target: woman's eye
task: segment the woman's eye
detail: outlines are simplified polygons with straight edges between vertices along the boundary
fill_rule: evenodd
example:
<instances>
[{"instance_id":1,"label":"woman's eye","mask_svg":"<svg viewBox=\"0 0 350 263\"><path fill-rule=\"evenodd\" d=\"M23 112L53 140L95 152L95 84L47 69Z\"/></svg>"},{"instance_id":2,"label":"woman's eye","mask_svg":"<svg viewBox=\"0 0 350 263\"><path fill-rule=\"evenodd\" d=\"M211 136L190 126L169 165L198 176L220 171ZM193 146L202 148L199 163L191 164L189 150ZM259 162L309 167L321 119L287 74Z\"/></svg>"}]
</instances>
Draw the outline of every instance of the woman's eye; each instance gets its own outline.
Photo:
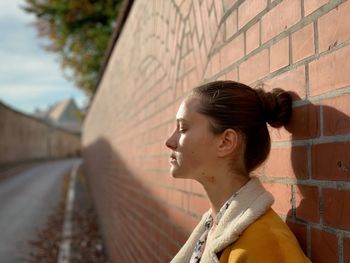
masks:
<instances>
[{"instance_id":1,"label":"woman's eye","mask_svg":"<svg viewBox=\"0 0 350 263\"><path fill-rule=\"evenodd\" d=\"M186 132L186 129L181 128L180 127L179 132L182 133Z\"/></svg>"}]
</instances>

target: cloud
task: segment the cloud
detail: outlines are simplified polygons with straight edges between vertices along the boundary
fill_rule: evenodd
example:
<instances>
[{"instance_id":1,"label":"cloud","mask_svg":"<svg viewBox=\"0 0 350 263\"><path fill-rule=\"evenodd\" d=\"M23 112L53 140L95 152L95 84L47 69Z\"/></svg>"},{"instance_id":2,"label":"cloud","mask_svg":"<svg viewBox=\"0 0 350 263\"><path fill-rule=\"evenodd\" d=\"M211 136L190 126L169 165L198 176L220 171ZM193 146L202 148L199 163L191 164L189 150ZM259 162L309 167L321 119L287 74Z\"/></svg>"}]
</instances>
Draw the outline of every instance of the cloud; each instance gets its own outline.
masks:
<instances>
[{"instance_id":1,"label":"cloud","mask_svg":"<svg viewBox=\"0 0 350 263\"><path fill-rule=\"evenodd\" d=\"M58 81L62 79L63 75L62 71L57 61L55 61L54 57L46 56L42 57L34 55L29 53L24 55L4 53L0 52L0 57L2 61L6 61L6 63L0 63L0 70L1 73L0 78L0 83L10 83L14 81L33 82L41 82L39 83Z\"/></svg>"},{"instance_id":2,"label":"cloud","mask_svg":"<svg viewBox=\"0 0 350 263\"><path fill-rule=\"evenodd\" d=\"M28 22L33 21L34 17L34 16L26 14L21 8L21 7L25 5L25 1L23 0L10 0L12 1L1 0L0 3L0 17L7 18L11 18L11 20L19 20L24 22Z\"/></svg>"},{"instance_id":3,"label":"cloud","mask_svg":"<svg viewBox=\"0 0 350 263\"><path fill-rule=\"evenodd\" d=\"M23 99L28 100L33 98L44 97L42 96L52 95L55 93L62 93L62 90L69 91L63 87L52 87L41 85L34 85L14 84L12 85L0 85L0 98L18 99L19 100Z\"/></svg>"},{"instance_id":4,"label":"cloud","mask_svg":"<svg viewBox=\"0 0 350 263\"><path fill-rule=\"evenodd\" d=\"M0 0L0 30L1 34L0 49L0 99L11 106L17 109L28 112L33 112L36 107L45 108L59 100L73 98L81 105L86 98L85 94L81 91L74 87L73 83L67 81L64 77L56 55L45 51L40 47L45 41L37 36L36 29L31 24L34 20L34 15L29 15L19 8L20 5L24 5L24 0Z\"/></svg>"},{"instance_id":5,"label":"cloud","mask_svg":"<svg viewBox=\"0 0 350 263\"><path fill-rule=\"evenodd\" d=\"M44 46L44 40L39 38L36 31L36 28L30 24L20 22L20 21L4 19L3 17L0 17L0 30L2 35L2 39L0 45L2 51L7 51L11 52L15 54L20 54L29 52L33 52L39 54L44 52L41 46Z\"/></svg>"}]
</instances>

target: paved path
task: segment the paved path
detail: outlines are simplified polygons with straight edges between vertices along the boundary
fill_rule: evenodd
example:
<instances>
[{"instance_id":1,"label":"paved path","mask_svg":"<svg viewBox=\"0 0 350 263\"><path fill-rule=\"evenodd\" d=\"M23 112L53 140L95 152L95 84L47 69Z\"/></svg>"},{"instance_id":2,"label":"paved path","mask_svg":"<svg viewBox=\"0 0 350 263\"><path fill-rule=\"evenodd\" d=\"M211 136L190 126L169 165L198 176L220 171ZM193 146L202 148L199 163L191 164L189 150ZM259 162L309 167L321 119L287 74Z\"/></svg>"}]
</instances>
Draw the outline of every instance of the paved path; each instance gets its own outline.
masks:
<instances>
[{"instance_id":1,"label":"paved path","mask_svg":"<svg viewBox=\"0 0 350 263\"><path fill-rule=\"evenodd\" d=\"M80 161L79 159L69 159L65 160L45 162L41 164L36 164L32 167L0 182L0 263L13 263L24 262L21 256L25 255L30 251L27 242L35 238L36 231L44 226L49 215L52 210L59 202L61 193L63 179L63 175L72 168L73 165Z\"/></svg>"}]
</instances>

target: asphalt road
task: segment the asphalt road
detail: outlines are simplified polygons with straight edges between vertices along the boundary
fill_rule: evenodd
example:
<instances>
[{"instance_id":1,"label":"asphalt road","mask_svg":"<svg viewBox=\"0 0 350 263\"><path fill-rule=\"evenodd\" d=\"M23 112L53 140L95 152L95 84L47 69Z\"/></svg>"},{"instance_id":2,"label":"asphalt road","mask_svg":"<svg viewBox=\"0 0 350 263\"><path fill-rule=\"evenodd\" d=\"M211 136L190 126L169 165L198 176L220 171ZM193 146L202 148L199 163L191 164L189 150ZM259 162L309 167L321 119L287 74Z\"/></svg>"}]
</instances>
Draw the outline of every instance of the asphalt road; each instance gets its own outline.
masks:
<instances>
[{"instance_id":1,"label":"asphalt road","mask_svg":"<svg viewBox=\"0 0 350 263\"><path fill-rule=\"evenodd\" d=\"M40 164L36 164L32 167L8 178L4 180L0 181L0 263L14 263L25 262L22 258L30 252L30 248L27 241L35 239L37 230L44 226L50 213L60 200L62 182L64 174L72 168L74 164L80 161L79 159L66 159L68 160L51 161Z\"/></svg>"}]
</instances>

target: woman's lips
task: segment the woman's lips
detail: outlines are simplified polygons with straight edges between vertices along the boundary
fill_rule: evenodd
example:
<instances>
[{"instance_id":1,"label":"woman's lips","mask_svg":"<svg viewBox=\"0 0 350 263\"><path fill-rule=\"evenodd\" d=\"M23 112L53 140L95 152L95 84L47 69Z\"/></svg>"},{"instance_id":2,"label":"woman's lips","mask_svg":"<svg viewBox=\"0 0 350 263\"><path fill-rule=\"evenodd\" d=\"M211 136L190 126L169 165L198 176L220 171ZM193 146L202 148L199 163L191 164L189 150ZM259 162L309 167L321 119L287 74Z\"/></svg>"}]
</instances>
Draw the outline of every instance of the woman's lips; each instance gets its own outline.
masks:
<instances>
[{"instance_id":1,"label":"woman's lips","mask_svg":"<svg viewBox=\"0 0 350 263\"><path fill-rule=\"evenodd\" d=\"M169 162L172 163L176 163L176 161L177 161L175 156L171 155L169 159Z\"/></svg>"}]
</instances>

